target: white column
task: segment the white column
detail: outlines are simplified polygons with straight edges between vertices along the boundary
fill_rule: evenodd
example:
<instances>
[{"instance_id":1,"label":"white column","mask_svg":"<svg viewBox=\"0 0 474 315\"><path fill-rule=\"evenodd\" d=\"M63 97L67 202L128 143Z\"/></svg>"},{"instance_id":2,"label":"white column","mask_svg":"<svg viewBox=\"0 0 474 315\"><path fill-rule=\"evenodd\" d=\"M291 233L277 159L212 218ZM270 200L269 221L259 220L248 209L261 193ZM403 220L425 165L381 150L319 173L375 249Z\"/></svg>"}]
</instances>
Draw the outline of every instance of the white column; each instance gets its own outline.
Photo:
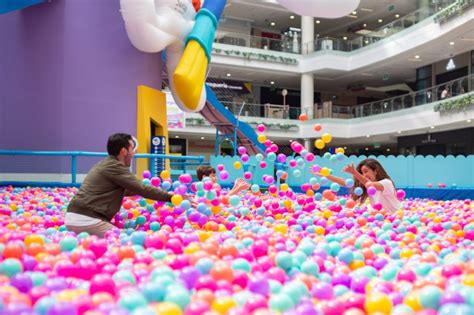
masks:
<instances>
[{"instance_id":1,"label":"white column","mask_svg":"<svg viewBox=\"0 0 474 315\"><path fill-rule=\"evenodd\" d=\"M302 53L304 54L308 54L313 52L314 50L314 18L312 17L305 16L301 16L301 25L302 35L301 39L302 47Z\"/></svg>"},{"instance_id":2,"label":"white column","mask_svg":"<svg viewBox=\"0 0 474 315\"><path fill-rule=\"evenodd\" d=\"M305 73L301 75L301 107L302 113L306 113L309 119L314 119L314 114L313 110L314 108L314 78L312 73Z\"/></svg>"},{"instance_id":3,"label":"white column","mask_svg":"<svg viewBox=\"0 0 474 315\"><path fill-rule=\"evenodd\" d=\"M313 142L313 140L311 139L304 139L304 144L305 150L309 151L307 152L312 152Z\"/></svg>"}]
</instances>

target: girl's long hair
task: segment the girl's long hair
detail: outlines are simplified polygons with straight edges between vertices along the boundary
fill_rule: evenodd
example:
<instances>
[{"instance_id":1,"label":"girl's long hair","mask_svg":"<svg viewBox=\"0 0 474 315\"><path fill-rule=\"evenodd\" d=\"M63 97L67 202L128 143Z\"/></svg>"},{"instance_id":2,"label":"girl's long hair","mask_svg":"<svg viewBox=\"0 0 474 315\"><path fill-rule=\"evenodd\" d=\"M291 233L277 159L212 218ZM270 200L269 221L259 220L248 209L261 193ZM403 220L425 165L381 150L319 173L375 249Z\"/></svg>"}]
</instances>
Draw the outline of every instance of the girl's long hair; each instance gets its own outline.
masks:
<instances>
[{"instance_id":1,"label":"girl's long hair","mask_svg":"<svg viewBox=\"0 0 474 315\"><path fill-rule=\"evenodd\" d=\"M362 168L364 165L376 173L376 182L384 179L388 179L393 182L393 181L387 173L383 167L377 160L373 159L366 159L361 161L358 165L356 169L362 175ZM351 190L351 196L354 201L360 201L362 204L368 196L367 190L365 186L358 180L354 177L354 185ZM363 192L362 196L358 196L354 193L354 189L358 187L362 188Z\"/></svg>"}]
</instances>

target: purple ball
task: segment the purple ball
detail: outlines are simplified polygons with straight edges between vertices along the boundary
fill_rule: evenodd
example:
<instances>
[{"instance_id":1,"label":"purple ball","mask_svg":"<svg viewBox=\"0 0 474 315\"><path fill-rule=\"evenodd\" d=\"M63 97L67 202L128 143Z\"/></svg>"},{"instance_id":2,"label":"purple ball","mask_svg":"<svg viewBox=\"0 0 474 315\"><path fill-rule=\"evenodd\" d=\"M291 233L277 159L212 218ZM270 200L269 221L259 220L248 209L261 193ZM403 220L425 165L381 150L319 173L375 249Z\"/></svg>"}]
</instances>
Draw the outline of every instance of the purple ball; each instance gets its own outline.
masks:
<instances>
[{"instance_id":1,"label":"purple ball","mask_svg":"<svg viewBox=\"0 0 474 315\"><path fill-rule=\"evenodd\" d=\"M264 296L265 296L269 293L270 289L269 284L267 279L263 278L254 278L256 279L252 279L248 285L248 288L251 292L260 294Z\"/></svg>"},{"instance_id":2,"label":"purple ball","mask_svg":"<svg viewBox=\"0 0 474 315\"><path fill-rule=\"evenodd\" d=\"M456 291L447 291L442 297L440 303L442 305L453 303L454 304L463 304L465 301L464 297L458 292Z\"/></svg>"},{"instance_id":3,"label":"purple ball","mask_svg":"<svg viewBox=\"0 0 474 315\"><path fill-rule=\"evenodd\" d=\"M201 274L197 268L193 267L186 267L182 269L180 274L179 277L181 279L188 289L192 289L201 275Z\"/></svg>"},{"instance_id":4,"label":"purple ball","mask_svg":"<svg viewBox=\"0 0 474 315\"><path fill-rule=\"evenodd\" d=\"M51 291L60 291L64 290L68 288L68 285L65 279L61 278L51 278L53 279L48 279L45 284L46 287Z\"/></svg>"},{"instance_id":5,"label":"purple ball","mask_svg":"<svg viewBox=\"0 0 474 315\"><path fill-rule=\"evenodd\" d=\"M329 300L333 298L334 296L333 292L333 288L330 283L320 282L315 284L312 288L311 292L313 296L314 297L321 300Z\"/></svg>"},{"instance_id":6,"label":"purple ball","mask_svg":"<svg viewBox=\"0 0 474 315\"><path fill-rule=\"evenodd\" d=\"M301 315L320 315L320 313L315 309L313 305L305 303L298 306L296 310L296 314Z\"/></svg>"},{"instance_id":7,"label":"purple ball","mask_svg":"<svg viewBox=\"0 0 474 315\"><path fill-rule=\"evenodd\" d=\"M66 315L64 314L73 315L77 315L78 313L76 307L72 304L64 302L59 302L55 304L48 310L47 315Z\"/></svg>"},{"instance_id":8,"label":"purple ball","mask_svg":"<svg viewBox=\"0 0 474 315\"><path fill-rule=\"evenodd\" d=\"M365 294L365 289L367 284L370 280L366 277L355 277L357 278L352 278L351 285L351 290L357 293Z\"/></svg>"},{"instance_id":9,"label":"purple ball","mask_svg":"<svg viewBox=\"0 0 474 315\"><path fill-rule=\"evenodd\" d=\"M337 274L335 275L334 275L331 281L331 282L333 286L340 285L347 286L345 287L349 288L351 284L351 278L349 275L343 274Z\"/></svg>"},{"instance_id":10,"label":"purple ball","mask_svg":"<svg viewBox=\"0 0 474 315\"><path fill-rule=\"evenodd\" d=\"M33 286L33 282L30 276L26 274L22 273L18 274L16 274L11 280L11 285L16 288L22 293L28 293L31 289Z\"/></svg>"}]
</instances>

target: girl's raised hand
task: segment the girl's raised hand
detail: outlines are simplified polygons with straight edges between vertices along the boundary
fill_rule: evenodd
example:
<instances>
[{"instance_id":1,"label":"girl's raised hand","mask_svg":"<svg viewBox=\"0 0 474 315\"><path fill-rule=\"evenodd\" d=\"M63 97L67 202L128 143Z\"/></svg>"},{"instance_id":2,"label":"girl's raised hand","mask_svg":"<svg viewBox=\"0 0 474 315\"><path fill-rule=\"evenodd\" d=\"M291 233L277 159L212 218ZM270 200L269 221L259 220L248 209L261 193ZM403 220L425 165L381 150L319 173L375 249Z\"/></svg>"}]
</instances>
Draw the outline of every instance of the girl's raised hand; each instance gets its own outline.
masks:
<instances>
[{"instance_id":1,"label":"girl's raised hand","mask_svg":"<svg viewBox=\"0 0 474 315\"><path fill-rule=\"evenodd\" d=\"M356 171L353 164L352 163L347 165L343 168L343 171L353 175L354 173L355 175Z\"/></svg>"}]
</instances>

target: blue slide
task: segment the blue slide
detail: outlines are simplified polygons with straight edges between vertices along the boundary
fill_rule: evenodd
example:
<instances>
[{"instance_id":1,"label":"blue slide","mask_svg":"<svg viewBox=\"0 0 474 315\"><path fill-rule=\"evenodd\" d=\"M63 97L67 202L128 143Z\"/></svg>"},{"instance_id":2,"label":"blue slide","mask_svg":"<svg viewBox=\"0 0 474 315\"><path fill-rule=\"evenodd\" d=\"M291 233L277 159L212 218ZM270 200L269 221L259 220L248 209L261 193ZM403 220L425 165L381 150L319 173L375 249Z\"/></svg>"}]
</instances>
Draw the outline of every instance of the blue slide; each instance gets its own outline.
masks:
<instances>
[{"instance_id":1,"label":"blue slide","mask_svg":"<svg viewBox=\"0 0 474 315\"><path fill-rule=\"evenodd\" d=\"M246 147L248 154L264 153L266 148L263 144L258 142L257 134L251 126L243 121L239 121L218 99L210 87L206 83L207 102L206 104L200 113L206 120L223 134L232 134L235 127L237 130L237 137L238 145Z\"/></svg>"},{"instance_id":2,"label":"blue slide","mask_svg":"<svg viewBox=\"0 0 474 315\"><path fill-rule=\"evenodd\" d=\"M6 13L21 9L44 2L44 0L0 0L0 14Z\"/></svg>"}]
</instances>

